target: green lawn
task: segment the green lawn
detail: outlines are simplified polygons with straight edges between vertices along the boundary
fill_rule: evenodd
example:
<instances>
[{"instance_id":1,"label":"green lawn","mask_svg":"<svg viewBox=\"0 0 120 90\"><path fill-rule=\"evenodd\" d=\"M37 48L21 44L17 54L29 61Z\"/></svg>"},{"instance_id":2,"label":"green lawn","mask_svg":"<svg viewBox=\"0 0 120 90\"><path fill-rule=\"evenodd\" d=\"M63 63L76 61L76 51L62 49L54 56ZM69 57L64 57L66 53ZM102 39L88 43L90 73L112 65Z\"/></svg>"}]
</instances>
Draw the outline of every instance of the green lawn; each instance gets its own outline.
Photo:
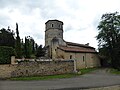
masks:
<instances>
[{"instance_id":1,"label":"green lawn","mask_svg":"<svg viewBox=\"0 0 120 90\"><path fill-rule=\"evenodd\" d=\"M89 73L97 69L98 68L85 68L87 69L82 69L80 70L82 75L83 74Z\"/></svg>"},{"instance_id":2,"label":"green lawn","mask_svg":"<svg viewBox=\"0 0 120 90\"><path fill-rule=\"evenodd\" d=\"M111 68L110 71L110 73L115 74L119 74L120 76L120 71L119 71L116 69Z\"/></svg>"},{"instance_id":3,"label":"green lawn","mask_svg":"<svg viewBox=\"0 0 120 90\"><path fill-rule=\"evenodd\" d=\"M54 75L44 76L40 76L26 77L20 77L14 78L10 78L10 80L44 80L55 79L68 78L74 77L80 75L78 74L63 74L61 75Z\"/></svg>"},{"instance_id":4,"label":"green lawn","mask_svg":"<svg viewBox=\"0 0 120 90\"><path fill-rule=\"evenodd\" d=\"M60 75L56 75L42 76L38 76L24 77L10 78L10 80L21 80L25 81L34 80L43 80L56 79L66 78L70 78L82 75L90 72L96 70L96 68L89 68L85 69L78 70L80 71L77 73L65 74Z\"/></svg>"}]
</instances>

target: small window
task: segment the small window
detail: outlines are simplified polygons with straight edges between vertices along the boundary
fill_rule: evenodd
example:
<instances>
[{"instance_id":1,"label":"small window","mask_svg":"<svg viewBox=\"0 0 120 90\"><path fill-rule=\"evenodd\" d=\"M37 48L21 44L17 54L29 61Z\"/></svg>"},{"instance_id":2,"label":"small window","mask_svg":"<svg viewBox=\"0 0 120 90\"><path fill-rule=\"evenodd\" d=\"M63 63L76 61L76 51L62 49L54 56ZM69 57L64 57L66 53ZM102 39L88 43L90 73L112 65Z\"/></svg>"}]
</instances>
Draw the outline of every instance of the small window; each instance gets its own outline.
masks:
<instances>
[{"instance_id":1,"label":"small window","mask_svg":"<svg viewBox=\"0 0 120 90\"><path fill-rule=\"evenodd\" d=\"M53 27L53 24L51 24L51 27Z\"/></svg>"},{"instance_id":2,"label":"small window","mask_svg":"<svg viewBox=\"0 0 120 90\"><path fill-rule=\"evenodd\" d=\"M83 55L83 57L83 63L85 60Z\"/></svg>"},{"instance_id":3,"label":"small window","mask_svg":"<svg viewBox=\"0 0 120 90\"><path fill-rule=\"evenodd\" d=\"M72 59L72 55L70 55L70 59Z\"/></svg>"}]
</instances>

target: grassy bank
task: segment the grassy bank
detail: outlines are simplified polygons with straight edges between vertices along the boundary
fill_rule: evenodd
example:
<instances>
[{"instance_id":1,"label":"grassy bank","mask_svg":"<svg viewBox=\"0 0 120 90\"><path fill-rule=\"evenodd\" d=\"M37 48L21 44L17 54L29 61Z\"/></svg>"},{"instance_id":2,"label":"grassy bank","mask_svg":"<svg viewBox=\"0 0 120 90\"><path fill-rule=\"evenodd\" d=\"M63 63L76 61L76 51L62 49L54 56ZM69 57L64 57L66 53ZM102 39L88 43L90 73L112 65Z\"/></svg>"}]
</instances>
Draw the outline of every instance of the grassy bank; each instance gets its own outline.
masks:
<instances>
[{"instance_id":1,"label":"grassy bank","mask_svg":"<svg viewBox=\"0 0 120 90\"><path fill-rule=\"evenodd\" d=\"M120 71L119 71L116 69L111 68L109 71L111 72L109 73L115 74L119 74L120 76Z\"/></svg>"},{"instance_id":2,"label":"grassy bank","mask_svg":"<svg viewBox=\"0 0 120 90\"><path fill-rule=\"evenodd\" d=\"M34 80L43 80L56 79L69 78L70 78L82 75L93 71L97 69L95 68L88 68L86 69L82 69L78 71L78 73L64 74L60 75L56 75L42 76L36 76L30 77L32 76L28 77L20 77L14 78L10 78L10 80L21 80L25 81Z\"/></svg>"},{"instance_id":3,"label":"grassy bank","mask_svg":"<svg viewBox=\"0 0 120 90\"><path fill-rule=\"evenodd\" d=\"M9 80L44 80L55 79L68 78L74 77L80 75L76 73L77 74L72 73L74 74L68 74L56 75L42 76L35 76L31 77L33 76L27 77L22 77L12 78Z\"/></svg>"},{"instance_id":4,"label":"grassy bank","mask_svg":"<svg viewBox=\"0 0 120 90\"><path fill-rule=\"evenodd\" d=\"M97 68L85 68L87 69L82 69L80 70L82 75L83 74L89 73L95 70L97 70Z\"/></svg>"}]
</instances>

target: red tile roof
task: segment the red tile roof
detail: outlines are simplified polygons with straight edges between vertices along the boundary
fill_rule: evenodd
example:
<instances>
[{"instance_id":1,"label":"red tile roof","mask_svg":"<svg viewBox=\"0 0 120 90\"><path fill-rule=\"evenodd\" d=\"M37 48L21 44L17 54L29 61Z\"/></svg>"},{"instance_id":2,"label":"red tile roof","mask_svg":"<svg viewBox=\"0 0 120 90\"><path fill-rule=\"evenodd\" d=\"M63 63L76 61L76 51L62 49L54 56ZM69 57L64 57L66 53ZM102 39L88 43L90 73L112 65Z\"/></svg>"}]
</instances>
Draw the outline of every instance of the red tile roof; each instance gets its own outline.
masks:
<instances>
[{"instance_id":1,"label":"red tile roof","mask_svg":"<svg viewBox=\"0 0 120 90\"><path fill-rule=\"evenodd\" d=\"M92 53L96 53L95 49L93 48L94 49L88 48L76 47L70 47L64 46L60 46L57 48L67 52L81 52Z\"/></svg>"},{"instance_id":2,"label":"red tile roof","mask_svg":"<svg viewBox=\"0 0 120 90\"><path fill-rule=\"evenodd\" d=\"M95 48L85 44L80 44L71 42L67 42L66 41L67 45L74 46L82 47L95 49Z\"/></svg>"}]
</instances>

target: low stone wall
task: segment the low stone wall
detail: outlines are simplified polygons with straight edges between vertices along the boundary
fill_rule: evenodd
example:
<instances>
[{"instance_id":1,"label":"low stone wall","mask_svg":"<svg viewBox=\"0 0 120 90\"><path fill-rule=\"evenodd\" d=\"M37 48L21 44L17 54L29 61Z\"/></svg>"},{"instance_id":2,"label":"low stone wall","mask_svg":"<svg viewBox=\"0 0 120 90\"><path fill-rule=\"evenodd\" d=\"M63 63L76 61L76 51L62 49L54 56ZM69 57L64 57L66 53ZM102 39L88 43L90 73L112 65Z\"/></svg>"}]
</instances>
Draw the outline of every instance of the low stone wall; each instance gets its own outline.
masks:
<instances>
[{"instance_id":1,"label":"low stone wall","mask_svg":"<svg viewBox=\"0 0 120 90\"><path fill-rule=\"evenodd\" d=\"M13 64L7 65L0 65L0 76L1 80L3 78L18 77L31 76L38 76L49 75L62 74L69 73L73 73L74 69L74 61L70 60L72 61L47 61L33 62L34 61L28 62L20 62L22 63L11 65Z\"/></svg>"}]
</instances>

